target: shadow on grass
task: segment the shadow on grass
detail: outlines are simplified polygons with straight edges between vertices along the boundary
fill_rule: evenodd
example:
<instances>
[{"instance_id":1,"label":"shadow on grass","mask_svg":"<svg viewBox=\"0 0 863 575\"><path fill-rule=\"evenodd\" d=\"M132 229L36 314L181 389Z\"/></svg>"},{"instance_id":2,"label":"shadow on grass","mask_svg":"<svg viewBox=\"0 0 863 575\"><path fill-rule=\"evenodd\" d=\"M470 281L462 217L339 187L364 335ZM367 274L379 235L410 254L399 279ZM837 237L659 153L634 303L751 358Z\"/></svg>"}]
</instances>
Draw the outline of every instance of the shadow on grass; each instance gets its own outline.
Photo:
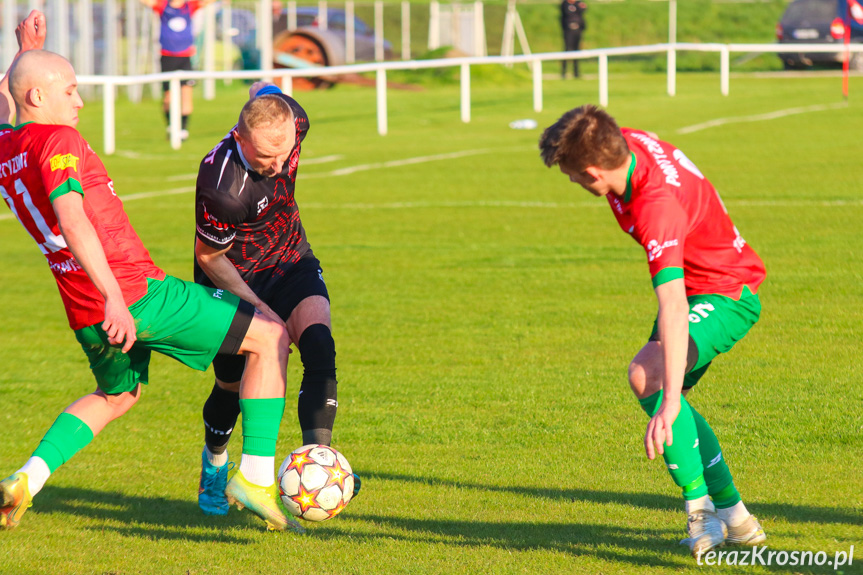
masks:
<instances>
[{"instance_id":1,"label":"shadow on grass","mask_svg":"<svg viewBox=\"0 0 863 575\"><path fill-rule=\"evenodd\" d=\"M494 547L509 551L549 551L575 556L589 556L618 564L662 566L679 568L687 564L688 554L685 548L678 545L676 539L681 530L662 530L568 522L564 523L498 522L421 519L364 514L360 519L391 530L385 533L375 533L372 537L459 547L483 548ZM349 533L336 528L315 531L315 538L338 539ZM356 537L356 530L349 532Z\"/></svg>"},{"instance_id":2,"label":"shadow on grass","mask_svg":"<svg viewBox=\"0 0 863 575\"><path fill-rule=\"evenodd\" d=\"M34 510L39 514L56 514L88 517L104 523L97 528L107 531L113 531L121 535L159 540L179 540L209 543L213 542L239 544L255 542L254 530L265 531L264 524L250 512L233 509L227 516L205 516L200 510L195 500L180 500L161 497L135 496L119 493L78 488L46 486L35 501ZM235 528L250 528L249 537L243 537Z\"/></svg>"},{"instance_id":3,"label":"shadow on grass","mask_svg":"<svg viewBox=\"0 0 863 575\"><path fill-rule=\"evenodd\" d=\"M533 497L607 504L612 503L657 510L683 512L683 499L660 494L580 489L548 489L532 487L500 486L481 484L473 484L456 481L424 478L400 474L368 472L360 474L363 480L383 480L425 484L431 486L440 485L462 489L471 489L494 492L506 492ZM747 505L754 514L760 517L781 518L790 522L828 523L856 525L863 525L863 511L851 508L836 508L778 503L757 502Z\"/></svg>"}]
</instances>

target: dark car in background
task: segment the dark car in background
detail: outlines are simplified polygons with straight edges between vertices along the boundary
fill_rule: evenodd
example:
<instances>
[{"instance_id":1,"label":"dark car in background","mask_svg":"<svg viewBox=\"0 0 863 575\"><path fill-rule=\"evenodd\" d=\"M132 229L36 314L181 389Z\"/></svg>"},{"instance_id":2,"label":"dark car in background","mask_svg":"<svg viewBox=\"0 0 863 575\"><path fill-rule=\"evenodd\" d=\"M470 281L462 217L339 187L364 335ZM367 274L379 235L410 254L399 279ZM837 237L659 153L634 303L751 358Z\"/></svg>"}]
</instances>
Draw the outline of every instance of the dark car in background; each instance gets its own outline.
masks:
<instances>
[{"instance_id":1,"label":"dark car in background","mask_svg":"<svg viewBox=\"0 0 863 575\"><path fill-rule=\"evenodd\" d=\"M779 43L792 45L796 43L844 44L845 27L848 22L845 17L848 9L846 0L793 0L787 7L776 27L776 35ZM846 55L842 50L834 53L783 52L778 54L786 69L802 69L817 65L834 65L843 63ZM863 26L850 19L851 43L863 43ZM863 71L863 53L851 53L849 67L856 71Z\"/></svg>"}]
</instances>

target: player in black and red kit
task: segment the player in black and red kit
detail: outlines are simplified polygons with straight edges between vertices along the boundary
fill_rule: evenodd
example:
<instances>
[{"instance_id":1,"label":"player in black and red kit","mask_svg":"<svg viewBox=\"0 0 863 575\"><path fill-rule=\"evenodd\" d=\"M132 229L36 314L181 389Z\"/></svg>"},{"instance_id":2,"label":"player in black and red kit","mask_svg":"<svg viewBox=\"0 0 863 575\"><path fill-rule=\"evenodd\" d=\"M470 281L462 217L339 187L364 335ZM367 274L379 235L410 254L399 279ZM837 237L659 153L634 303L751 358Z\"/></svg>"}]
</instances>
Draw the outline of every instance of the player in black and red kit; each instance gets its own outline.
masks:
<instances>
[{"instance_id":1,"label":"player in black and red kit","mask_svg":"<svg viewBox=\"0 0 863 575\"><path fill-rule=\"evenodd\" d=\"M271 84L259 82L250 87L250 99L241 112L238 124L209 152L200 165L196 191L196 211L195 282L229 290L273 317L285 322L291 340L299 351L305 369L297 405L303 444L330 444L337 405L337 389L334 342L331 332L329 298L319 262L306 239L294 195L301 144L309 129L309 120L301 105ZM227 443L240 411L239 384L246 363L241 359L218 355L213 362L216 383L204 406L205 440L198 504L206 514L225 515L229 507L223 493L228 469Z\"/></svg>"}]
</instances>

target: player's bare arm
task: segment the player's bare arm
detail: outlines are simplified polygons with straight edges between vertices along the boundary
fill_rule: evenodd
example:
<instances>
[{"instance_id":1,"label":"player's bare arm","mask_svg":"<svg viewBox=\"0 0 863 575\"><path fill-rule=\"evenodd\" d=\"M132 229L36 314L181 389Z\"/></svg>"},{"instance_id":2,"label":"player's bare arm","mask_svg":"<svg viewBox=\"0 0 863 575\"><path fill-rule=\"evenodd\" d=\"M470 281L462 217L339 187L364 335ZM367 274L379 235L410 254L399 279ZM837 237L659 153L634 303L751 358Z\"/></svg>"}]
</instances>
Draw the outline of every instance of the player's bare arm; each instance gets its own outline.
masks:
<instances>
[{"instance_id":1,"label":"player's bare arm","mask_svg":"<svg viewBox=\"0 0 863 575\"><path fill-rule=\"evenodd\" d=\"M122 291L109 265L99 238L84 210L82 196L76 193L66 193L52 202L63 237L78 263L82 267L105 300L105 319L101 327L108 336L108 341L113 345L123 344L122 352L129 352L137 338L134 320L126 305Z\"/></svg>"},{"instance_id":2,"label":"player's bare arm","mask_svg":"<svg viewBox=\"0 0 863 575\"><path fill-rule=\"evenodd\" d=\"M655 290L659 305L657 324L663 359L663 398L659 409L648 423L644 441L647 458L652 459L658 454L664 454L664 443L673 444L672 426L680 411L680 395L683 387L688 347L688 317L689 309L683 278L659 285Z\"/></svg>"},{"instance_id":3,"label":"player's bare arm","mask_svg":"<svg viewBox=\"0 0 863 575\"><path fill-rule=\"evenodd\" d=\"M228 259L226 254L231 246L221 249L213 248L196 239L195 254L199 265L216 287L227 290L253 305L260 311L272 319L283 323L282 319L265 303L259 298L243 279L232 262Z\"/></svg>"},{"instance_id":4,"label":"player's bare arm","mask_svg":"<svg viewBox=\"0 0 863 575\"><path fill-rule=\"evenodd\" d=\"M23 53L29 50L43 49L47 30L45 17L43 13L34 9L16 28L16 33L19 49L14 57L13 62ZM14 114L15 106L8 87L8 70L0 82L0 123L11 123Z\"/></svg>"}]
</instances>

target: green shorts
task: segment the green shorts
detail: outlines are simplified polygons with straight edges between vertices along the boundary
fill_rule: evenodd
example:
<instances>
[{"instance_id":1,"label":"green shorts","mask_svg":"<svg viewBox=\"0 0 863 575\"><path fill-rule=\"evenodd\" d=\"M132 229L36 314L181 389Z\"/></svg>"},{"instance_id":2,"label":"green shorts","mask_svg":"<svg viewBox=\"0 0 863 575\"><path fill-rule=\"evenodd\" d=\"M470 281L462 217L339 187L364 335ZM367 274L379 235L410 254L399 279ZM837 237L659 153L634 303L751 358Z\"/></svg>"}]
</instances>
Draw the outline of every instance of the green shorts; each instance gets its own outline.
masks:
<instances>
[{"instance_id":1,"label":"green shorts","mask_svg":"<svg viewBox=\"0 0 863 575\"><path fill-rule=\"evenodd\" d=\"M690 389L700 380L715 357L730 350L736 342L743 338L760 317L761 305L758 295L752 293L748 287L744 287L740 300L734 300L726 296L715 294L696 295L687 297L690 309L689 320L689 334L690 342L687 360L687 371L684 380L684 389ZM658 341L657 325L655 321L649 341Z\"/></svg>"},{"instance_id":2,"label":"green shorts","mask_svg":"<svg viewBox=\"0 0 863 575\"><path fill-rule=\"evenodd\" d=\"M99 388L107 394L115 394L134 390L139 383L148 383L148 368L151 352L156 351L173 358L188 366L201 371L206 369L220 349L234 323L240 302L239 298L227 291L207 287L168 276L163 281L148 279L147 294L128 308L137 326L137 341L127 353L122 353L121 346L109 344L100 323L74 331L88 359Z\"/></svg>"}]
</instances>

